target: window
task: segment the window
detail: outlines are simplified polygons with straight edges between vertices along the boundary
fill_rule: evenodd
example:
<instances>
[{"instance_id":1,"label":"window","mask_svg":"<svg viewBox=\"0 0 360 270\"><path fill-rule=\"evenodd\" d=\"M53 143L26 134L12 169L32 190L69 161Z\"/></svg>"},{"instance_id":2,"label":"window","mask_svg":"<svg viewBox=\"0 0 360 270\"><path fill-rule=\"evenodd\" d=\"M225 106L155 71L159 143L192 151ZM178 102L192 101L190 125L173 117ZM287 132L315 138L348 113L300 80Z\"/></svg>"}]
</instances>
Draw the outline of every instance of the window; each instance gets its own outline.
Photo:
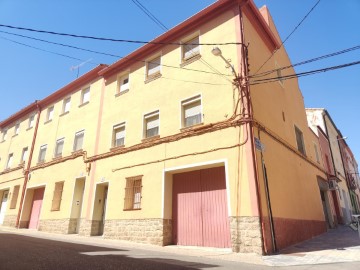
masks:
<instances>
[{"instance_id":1,"label":"window","mask_svg":"<svg viewBox=\"0 0 360 270\"><path fill-rule=\"evenodd\" d=\"M84 104L89 102L90 98L90 87L86 87L88 88L83 89L81 95L81 104Z\"/></svg>"},{"instance_id":2,"label":"window","mask_svg":"<svg viewBox=\"0 0 360 270\"><path fill-rule=\"evenodd\" d=\"M198 96L182 101L182 125L183 127L187 127L198 124L202 122L201 103L201 97L199 94Z\"/></svg>"},{"instance_id":3,"label":"window","mask_svg":"<svg viewBox=\"0 0 360 270\"><path fill-rule=\"evenodd\" d=\"M82 149L83 145L84 135L84 131L80 131L75 134L73 149L74 152Z\"/></svg>"},{"instance_id":4,"label":"window","mask_svg":"<svg viewBox=\"0 0 360 270\"><path fill-rule=\"evenodd\" d=\"M156 76L154 75L160 74L161 64L161 57L159 56L147 62L147 77Z\"/></svg>"},{"instance_id":5,"label":"window","mask_svg":"<svg viewBox=\"0 0 360 270\"><path fill-rule=\"evenodd\" d=\"M53 197L51 209L51 211L59 211L60 209L61 202L63 189L64 183L64 181L60 182L56 182L55 184L55 187Z\"/></svg>"},{"instance_id":6,"label":"window","mask_svg":"<svg viewBox=\"0 0 360 270\"><path fill-rule=\"evenodd\" d=\"M35 115L33 115L29 117L28 127L29 129L33 127L34 125L34 123Z\"/></svg>"},{"instance_id":7,"label":"window","mask_svg":"<svg viewBox=\"0 0 360 270\"><path fill-rule=\"evenodd\" d=\"M63 105L63 110L62 112L63 114L69 112L70 108L71 98L69 97L65 99L64 98Z\"/></svg>"},{"instance_id":8,"label":"window","mask_svg":"<svg viewBox=\"0 0 360 270\"><path fill-rule=\"evenodd\" d=\"M275 65L278 79L279 82L282 86L284 83L284 79L282 74L282 70L276 62L275 61Z\"/></svg>"},{"instance_id":9,"label":"window","mask_svg":"<svg viewBox=\"0 0 360 270\"><path fill-rule=\"evenodd\" d=\"M50 107L49 107L47 111L47 114L46 121L51 121L53 119L54 107L54 106Z\"/></svg>"},{"instance_id":10,"label":"window","mask_svg":"<svg viewBox=\"0 0 360 270\"><path fill-rule=\"evenodd\" d=\"M159 111L155 111L144 116L144 136L145 138L149 138L155 136L159 134Z\"/></svg>"},{"instance_id":11,"label":"window","mask_svg":"<svg viewBox=\"0 0 360 270\"><path fill-rule=\"evenodd\" d=\"M135 177L130 177L126 178L125 196L124 201L124 210L137 210L141 209L141 200L142 180L142 176L133 176Z\"/></svg>"},{"instance_id":12,"label":"window","mask_svg":"<svg viewBox=\"0 0 360 270\"><path fill-rule=\"evenodd\" d=\"M320 163L319 152L318 153L318 148L316 144L317 143L314 143L314 147L315 155L317 163Z\"/></svg>"},{"instance_id":13,"label":"window","mask_svg":"<svg viewBox=\"0 0 360 270\"><path fill-rule=\"evenodd\" d=\"M5 141L7 137L7 130L3 130L2 137L2 141Z\"/></svg>"},{"instance_id":14,"label":"window","mask_svg":"<svg viewBox=\"0 0 360 270\"><path fill-rule=\"evenodd\" d=\"M113 147L123 146L124 145L125 135L125 123L124 123L114 126L113 131Z\"/></svg>"},{"instance_id":15,"label":"window","mask_svg":"<svg viewBox=\"0 0 360 270\"><path fill-rule=\"evenodd\" d=\"M59 138L56 142L55 153L54 152L54 157L61 157L62 155L63 148L64 144L64 138L60 139Z\"/></svg>"},{"instance_id":16,"label":"window","mask_svg":"<svg viewBox=\"0 0 360 270\"><path fill-rule=\"evenodd\" d=\"M118 88L117 93L122 93L129 90L129 74L126 74L122 76L119 76L118 83Z\"/></svg>"},{"instance_id":17,"label":"window","mask_svg":"<svg viewBox=\"0 0 360 270\"><path fill-rule=\"evenodd\" d=\"M45 161L46 152L47 148L47 145L42 145L40 148L39 156L38 158L38 162L40 163Z\"/></svg>"},{"instance_id":18,"label":"window","mask_svg":"<svg viewBox=\"0 0 360 270\"><path fill-rule=\"evenodd\" d=\"M20 162L21 163L25 162L25 161L27 158L28 151L28 147L24 147L26 148L23 148Z\"/></svg>"},{"instance_id":19,"label":"window","mask_svg":"<svg viewBox=\"0 0 360 270\"><path fill-rule=\"evenodd\" d=\"M302 131L297 127L295 125L295 131L297 146L298 150L304 155L306 154L305 152L305 148L304 144L303 135Z\"/></svg>"},{"instance_id":20,"label":"window","mask_svg":"<svg viewBox=\"0 0 360 270\"><path fill-rule=\"evenodd\" d=\"M10 209L15 209L16 207L18 197L20 186L21 185L18 185L14 186L14 187L11 200L10 205Z\"/></svg>"},{"instance_id":21,"label":"window","mask_svg":"<svg viewBox=\"0 0 360 270\"><path fill-rule=\"evenodd\" d=\"M18 135L20 130L20 125L18 122L15 126L15 135Z\"/></svg>"},{"instance_id":22,"label":"window","mask_svg":"<svg viewBox=\"0 0 360 270\"><path fill-rule=\"evenodd\" d=\"M13 158L13 153L11 153L10 155L9 153L7 164L6 165L6 169L8 169L12 166Z\"/></svg>"},{"instance_id":23,"label":"window","mask_svg":"<svg viewBox=\"0 0 360 270\"><path fill-rule=\"evenodd\" d=\"M183 43L182 48L182 57L183 61L198 55L200 54L199 37L200 36L197 36Z\"/></svg>"}]
</instances>

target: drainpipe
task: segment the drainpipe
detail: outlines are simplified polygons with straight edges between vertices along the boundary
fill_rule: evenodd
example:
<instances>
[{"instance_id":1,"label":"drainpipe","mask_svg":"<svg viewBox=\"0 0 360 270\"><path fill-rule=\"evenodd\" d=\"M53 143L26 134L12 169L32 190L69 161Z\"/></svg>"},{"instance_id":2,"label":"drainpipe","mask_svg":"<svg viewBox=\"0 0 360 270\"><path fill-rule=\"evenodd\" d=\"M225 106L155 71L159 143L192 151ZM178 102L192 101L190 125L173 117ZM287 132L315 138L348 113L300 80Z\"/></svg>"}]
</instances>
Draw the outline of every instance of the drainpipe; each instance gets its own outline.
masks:
<instances>
[{"instance_id":1,"label":"drainpipe","mask_svg":"<svg viewBox=\"0 0 360 270\"><path fill-rule=\"evenodd\" d=\"M38 112L37 113L37 119L35 127L33 136L32 143L27 164L26 168L24 172L24 180L19 208L16 221L15 227L19 228L20 226L20 218L23 206L25 193L27 185L27 183L29 179L29 175L34 148L36 139L37 133L40 117L41 112L41 108L38 102L38 100L35 101L37 108Z\"/></svg>"},{"instance_id":2,"label":"drainpipe","mask_svg":"<svg viewBox=\"0 0 360 270\"><path fill-rule=\"evenodd\" d=\"M262 213L261 204L261 200L259 188L258 170L257 165L255 149L254 136L254 127L252 122L253 118L253 110L251 102L250 89L248 82L248 50L245 44L244 26L242 10L240 4L239 6L240 28L241 33L242 53L242 60L243 70L244 74L241 74L241 77L244 76L245 90L246 95L245 97L247 109L247 118L251 121L248 121L249 129L249 136L251 144L251 148L252 164L254 175L256 191L257 203L258 212L261 226L262 253L265 254L265 244L264 246L266 236L264 230L264 223ZM239 82L239 87L242 88L242 82ZM246 5L249 2L245 2Z\"/></svg>"}]
</instances>

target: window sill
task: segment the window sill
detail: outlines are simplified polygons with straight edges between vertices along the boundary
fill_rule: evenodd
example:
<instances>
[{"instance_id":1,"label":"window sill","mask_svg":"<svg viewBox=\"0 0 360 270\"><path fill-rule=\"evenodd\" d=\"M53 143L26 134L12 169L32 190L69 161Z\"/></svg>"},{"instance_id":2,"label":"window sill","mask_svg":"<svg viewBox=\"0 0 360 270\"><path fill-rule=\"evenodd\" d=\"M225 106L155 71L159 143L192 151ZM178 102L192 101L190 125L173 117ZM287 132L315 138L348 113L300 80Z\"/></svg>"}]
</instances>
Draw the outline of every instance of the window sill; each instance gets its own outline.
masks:
<instances>
[{"instance_id":1,"label":"window sill","mask_svg":"<svg viewBox=\"0 0 360 270\"><path fill-rule=\"evenodd\" d=\"M0 143L3 143L7 140L2 140Z\"/></svg>"},{"instance_id":2,"label":"window sill","mask_svg":"<svg viewBox=\"0 0 360 270\"><path fill-rule=\"evenodd\" d=\"M142 210L142 208L138 208L134 209L123 209L123 211L133 211Z\"/></svg>"},{"instance_id":3,"label":"window sill","mask_svg":"<svg viewBox=\"0 0 360 270\"><path fill-rule=\"evenodd\" d=\"M157 79L161 77L163 75L159 72L156 73L148 76L147 76L146 80L143 82L146 84Z\"/></svg>"},{"instance_id":4,"label":"window sill","mask_svg":"<svg viewBox=\"0 0 360 270\"><path fill-rule=\"evenodd\" d=\"M154 136L142 139L142 142L147 142L155 140L160 138L160 135L156 135Z\"/></svg>"},{"instance_id":5,"label":"window sill","mask_svg":"<svg viewBox=\"0 0 360 270\"><path fill-rule=\"evenodd\" d=\"M38 161L37 164L38 165L44 164L45 162L45 160L41 161Z\"/></svg>"},{"instance_id":6,"label":"window sill","mask_svg":"<svg viewBox=\"0 0 360 270\"><path fill-rule=\"evenodd\" d=\"M52 122L52 119L45 121L44 124L48 124L48 123Z\"/></svg>"},{"instance_id":7,"label":"window sill","mask_svg":"<svg viewBox=\"0 0 360 270\"><path fill-rule=\"evenodd\" d=\"M59 115L59 117L65 116L65 115L69 114L69 111L65 112Z\"/></svg>"},{"instance_id":8,"label":"window sill","mask_svg":"<svg viewBox=\"0 0 360 270\"><path fill-rule=\"evenodd\" d=\"M77 150L73 150L75 151L71 152L72 155L80 153L84 150L83 149L79 149Z\"/></svg>"},{"instance_id":9,"label":"window sill","mask_svg":"<svg viewBox=\"0 0 360 270\"><path fill-rule=\"evenodd\" d=\"M127 89L120 92L117 92L115 95L115 97L118 97L125 94L129 92L129 89Z\"/></svg>"},{"instance_id":10,"label":"window sill","mask_svg":"<svg viewBox=\"0 0 360 270\"><path fill-rule=\"evenodd\" d=\"M34 127L29 127L25 130L27 131L32 129Z\"/></svg>"},{"instance_id":11,"label":"window sill","mask_svg":"<svg viewBox=\"0 0 360 270\"><path fill-rule=\"evenodd\" d=\"M78 108L80 108L90 103L89 102L88 100L87 102L85 102L79 105Z\"/></svg>"},{"instance_id":12,"label":"window sill","mask_svg":"<svg viewBox=\"0 0 360 270\"><path fill-rule=\"evenodd\" d=\"M58 211L60 211L60 209L51 209L51 212Z\"/></svg>"},{"instance_id":13,"label":"window sill","mask_svg":"<svg viewBox=\"0 0 360 270\"><path fill-rule=\"evenodd\" d=\"M193 129L196 129L204 125L204 123L202 122L197 124L196 124L186 127L181 128L180 130L181 132L185 132Z\"/></svg>"},{"instance_id":14,"label":"window sill","mask_svg":"<svg viewBox=\"0 0 360 270\"><path fill-rule=\"evenodd\" d=\"M180 65L180 67L183 67L196 61L200 59L201 59L201 55L199 54L186 58L184 58L183 57L182 62Z\"/></svg>"},{"instance_id":15,"label":"window sill","mask_svg":"<svg viewBox=\"0 0 360 270\"><path fill-rule=\"evenodd\" d=\"M17 134L15 134L11 137L13 138L19 135Z\"/></svg>"},{"instance_id":16,"label":"window sill","mask_svg":"<svg viewBox=\"0 0 360 270\"><path fill-rule=\"evenodd\" d=\"M62 155L59 155L55 157L54 156L52 160L55 161L56 160L60 160L62 157Z\"/></svg>"},{"instance_id":17,"label":"window sill","mask_svg":"<svg viewBox=\"0 0 360 270\"><path fill-rule=\"evenodd\" d=\"M120 149L125 148L125 145L122 145L118 146L110 148L110 151L113 152Z\"/></svg>"}]
</instances>

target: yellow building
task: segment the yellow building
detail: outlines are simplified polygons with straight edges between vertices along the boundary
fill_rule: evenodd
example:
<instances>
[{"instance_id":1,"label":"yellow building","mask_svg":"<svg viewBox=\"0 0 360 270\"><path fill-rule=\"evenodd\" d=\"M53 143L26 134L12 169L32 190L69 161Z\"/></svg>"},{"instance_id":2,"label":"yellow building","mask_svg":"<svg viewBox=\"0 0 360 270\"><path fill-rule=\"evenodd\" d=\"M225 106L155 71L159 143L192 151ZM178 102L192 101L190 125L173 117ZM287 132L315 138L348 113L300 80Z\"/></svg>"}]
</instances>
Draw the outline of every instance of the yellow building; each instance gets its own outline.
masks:
<instances>
[{"instance_id":1,"label":"yellow building","mask_svg":"<svg viewBox=\"0 0 360 270\"><path fill-rule=\"evenodd\" d=\"M25 185L23 200L12 209L6 206L5 219L19 220L17 226L61 233L77 233L81 235L101 235L105 237L161 245L169 244L220 247L231 247L234 251L269 253L324 232L326 227L317 179L326 177L322 162L317 158L318 140L307 125L303 99L296 80L283 80L281 76L294 73L293 69L279 69L291 65L267 9L258 10L252 1L232 0L220 0L112 65L98 67L31 107L38 116L35 120L36 136L22 135L32 153L22 176L22 167L9 171L5 165L10 154L20 155L22 146L18 145L9 152L8 139L1 143L1 166L6 168L1 174L0 189L3 193ZM19 112L0 124L3 137L21 119L26 122L25 113ZM257 74L270 70L275 72L259 77L253 76L275 49L279 49ZM262 83L262 79L274 78L272 82Z\"/></svg>"}]
</instances>

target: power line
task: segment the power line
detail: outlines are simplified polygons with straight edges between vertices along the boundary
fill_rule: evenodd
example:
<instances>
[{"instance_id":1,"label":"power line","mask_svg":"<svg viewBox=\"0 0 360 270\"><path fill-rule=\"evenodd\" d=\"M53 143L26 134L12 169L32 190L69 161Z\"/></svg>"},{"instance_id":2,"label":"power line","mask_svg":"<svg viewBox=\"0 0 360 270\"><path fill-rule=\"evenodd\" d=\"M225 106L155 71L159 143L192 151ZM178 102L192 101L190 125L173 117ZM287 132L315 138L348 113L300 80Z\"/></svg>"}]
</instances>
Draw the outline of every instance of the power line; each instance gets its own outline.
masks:
<instances>
[{"instance_id":1,"label":"power line","mask_svg":"<svg viewBox=\"0 0 360 270\"><path fill-rule=\"evenodd\" d=\"M290 37L298 28L310 14L320 2L322 0L318 0L315 4L310 10L299 23L293 30L285 39L281 44L270 56L260 67L255 73L254 75L256 75L261 69L273 56L283 45Z\"/></svg>"},{"instance_id":2,"label":"power line","mask_svg":"<svg viewBox=\"0 0 360 270\"><path fill-rule=\"evenodd\" d=\"M60 56L71 59L81 61L85 61L85 60L74 57L67 55L51 51L43 49L33 46L16 41L0 36L0 38L8 41L11 42L24 46L41 51L49 53ZM90 62L88 62L94 65L99 65L98 63Z\"/></svg>"},{"instance_id":3,"label":"power line","mask_svg":"<svg viewBox=\"0 0 360 270\"><path fill-rule=\"evenodd\" d=\"M306 76L313 75L319 73L326 72L339 69L348 67L360 64L360 61L357 61L353 62L340 65L323 68L321 69L313 70L305 72L298 73L282 76L269 78L256 80L250 82L250 85L254 85L266 83L269 83L277 81L281 79L284 80L296 78Z\"/></svg>"},{"instance_id":4,"label":"power line","mask_svg":"<svg viewBox=\"0 0 360 270\"><path fill-rule=\"evenodd\" d=\"M254 75L250 75L249 78L253 78L262 77L278 71L281 70L287 69L293 67L302 65L317 61L332 57L349 52L360 49L360 45L339 51L324 55L314 58L307 60L291 65L290 65L276 69L274 69L267 71Z\"/></svg>"},{"instance_id":5,"label":"power line","mask_svg":"<svg viewBox=\"0 0 360 270\"><path fill-rule=\"evenodd\" d=\"M12 33L0 30L1 33L17 36L29 39L56 45L70 48L89 52L102 55L110 56L116 58L123 58L127 59L128 57L119 55L102 52L97 51L83 48L71 45L55 42L50 41L19 34ZM163 67L173 68L178 69L197 72L203 73L214 74L219 74L216 72L211 72L203 70L194 69L176 66L166 65L167 64L162 64ZM132 58L131 59L137 62L146 63L146 62L147 61L138 59ZM222 74L220 75L226 76L230 76L232 75ZM24 46L32 47L29 45L25 45L24 43Z\"/></svg>"},{"instance_id":6,"label":"power line","mask_svg":"<svg viewBox=\"0 0 360 270\"><path fill-rule=\"evenodd\" d=\"M0 24L0 27L4 27L18 30L29 31L38 33L42 33L54 35L65 36L79 38L90 39L104 41L120 42L127 43L148 44L172 45L183 45L179 42L165 42L145 41L133 40L121 39L107 38L91 36L65 33L35 29L15 26ZM240 42L226 42L222 43L194 43L189 45L191 45L215 46L236 45L242 45L242 43Z\"/></svg>"},{"instance_id":7,"label":"power line","mask_svg":"<svg viewBox=\"0 0 360 270\"><path fill-rule=\"evenodd\" d=\"M144 14L148 17L154 22L162 29L166 31L168 28L159 20L143 5L137 0L131 0L140 10L144 12Z\"/></svg>"}]
</instances>

